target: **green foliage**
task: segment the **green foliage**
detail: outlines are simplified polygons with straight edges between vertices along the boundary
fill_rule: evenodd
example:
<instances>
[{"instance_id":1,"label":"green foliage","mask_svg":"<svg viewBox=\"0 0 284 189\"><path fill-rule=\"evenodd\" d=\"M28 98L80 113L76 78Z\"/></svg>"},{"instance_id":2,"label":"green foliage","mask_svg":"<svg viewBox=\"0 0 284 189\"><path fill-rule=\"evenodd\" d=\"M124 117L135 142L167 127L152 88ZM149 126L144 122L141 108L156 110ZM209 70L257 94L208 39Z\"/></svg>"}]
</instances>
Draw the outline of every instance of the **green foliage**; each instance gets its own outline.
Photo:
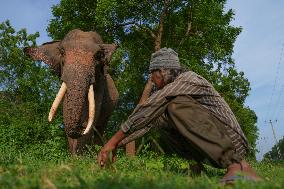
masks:
<instances>
[{"instance_id":1,"label":"green foliage","mask_svg":"<svg viewBox=\"0 0 284 189\"><path fill-rule=\"evenodd\" d=\"M16 32L7 20L0 24L0 86L0 139L1 162L15 161L14 156L18 154L32 152L34 158L45 160L56 158L67 155L67 147L63 130L58 128L59 123L62 122L62 118L59 117L53 125L47 123L47 114L50 104L54 97L54 91L57 87L57 79L51 75L48 69L39 62L32 61L25 56L23 52L23 47L33 46L36 45L35 41L39 33L28 35L25 29Z\"/></svg>"},{"instance_id":2,"label":"green foliage","mask_svg":"<svg viewBox=\"0 0 284 189\"><path fill-rule=\"evenodd\" d=\"M55 39L61 39L72 29L79 28L84 31L87 31L91 29L93 30L94 29L96 25L95 20L96 14L97 0L86 0L82 1L72 0L64 0L60 2L60 6L56 6L56 5L52 7L52 12L55 18L51 20L50 24L48 28L49 33L56 33L56 35L51 35Z\"/></svg>"},{"instance_id":3,"label":"green foliage","mask_svg":"<svg viewBox=\"0 0 284 189\"><path fill-rule=\"evenodd\" d=\"M273 146L271 151L267 152L264 156L264 159L275 161L284 160L284 136L283 138L279 140L277 144Z\"/></svg>"},{"instance_id":4,"label":"green foliage","mask_svg":"<svg viewBox=\"0 0 284 189\"><path fill-rule=\"evenodd\" d=\"M59 128L61 118L58 118L52 125L48 124L47 119L47 115L41 113L41 109L38 104L34 103L17 103L8 101L4 99L0 99L0 107L1 105L0 114L0 141L1 163L11 161L15 161L14 156L18 154L25 153L29 153L33 154L33 158L44 160L55 159L59 157L63 157L67 155L67 144L64 133L63 129Z\"/></svg>"},{"instance_id":5,"label":"green foliage","mask_svg":"<svg viewBox=\"0 0 284 189\"><path fill-rule=\"evenodd\" d=\"M120 94L120 99L118 107L112 117L111 124L118 125L127 118L137 103L144 87L147 76L147 72L151 53L153 53L156 39L159 34L160 19L163 11L165 1L125 0L98 0L94 1L86 0L66 0L62 0L59 4L52 7L54 17L50 22L48 29L50 36L55 39L62 39L65 34L71 29L78 28L85 30L96 30L102 35L106 42L111 42L115 41L120 44L120 48L111 66L113 75ZM244 73L236 70L232 56L234 42L241 31L240 27L231 26L230 23L233 18L234 14L232 10L224 11L224 7L226 0L197 0L185 1L171 1L164 19L164 24L161 42L161 47L170 47L178 51L180 59L182 64L206 78L212 83L229 104L236 115L248 139L252 149L252 156L254 155L256 147L256 140L258 136L256 124L257 119L254 112L244 105L245 100L248 95L250 88L249 81L245 78Z\"/></svg>"},{"instance_id":6,"label":"green foliage","mask_svg":"<svg viewBox=\"0 0 284 189\"><path fill-rule=\"evenodd\" d=\"M27 47L36 45L35 39L40 35L37 33L28 35L25 29L21 29L20 31L16 32L10 24L8 20L0 24L0 91L4 91L1 95L8 96L12 100L16 100L19 102L33 102L41 104L43 111L49 103L53 96L51 95L53 91L57 88L56 78L50 74L50 71L39 62L32 61L25 56L23 51L23 47Z\"/></svg>"}]
</instances>

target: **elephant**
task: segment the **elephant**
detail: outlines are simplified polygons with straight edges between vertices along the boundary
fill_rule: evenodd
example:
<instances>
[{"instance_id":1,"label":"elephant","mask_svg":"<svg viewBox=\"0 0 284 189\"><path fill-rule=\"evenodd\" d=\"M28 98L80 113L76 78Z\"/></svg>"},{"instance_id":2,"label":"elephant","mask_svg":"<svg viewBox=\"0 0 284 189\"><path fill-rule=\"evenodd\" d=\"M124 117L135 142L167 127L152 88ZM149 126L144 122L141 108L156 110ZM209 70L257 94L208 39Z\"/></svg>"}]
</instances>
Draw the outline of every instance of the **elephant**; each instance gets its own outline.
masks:
<instances>
[{"instance_id":1,"label":"elephant","mask_svg":"<svg viewBox=\"0 0 284 189\"><path fill-rule=\"evenodd\" d=\"M83 152L87 144L99 143L99 137L104 132L108 120L118 100L118 92L113 80L108 72L109 64L112 55L118 46L115 44L104 44L100 35L96 32L91 31L85 32L78 29L75 29L68 32L62 41L54 41L45 43L37 47L28 47L24 48L24 53L33 59L42 61L48 65L53 73L60 77L62 84L49 112L48 121L51 122L54 118L57 108L63 99L63 116L64 128L68 141L68 147L71 154L79 154Z\"/></svg>"}]
</instances>

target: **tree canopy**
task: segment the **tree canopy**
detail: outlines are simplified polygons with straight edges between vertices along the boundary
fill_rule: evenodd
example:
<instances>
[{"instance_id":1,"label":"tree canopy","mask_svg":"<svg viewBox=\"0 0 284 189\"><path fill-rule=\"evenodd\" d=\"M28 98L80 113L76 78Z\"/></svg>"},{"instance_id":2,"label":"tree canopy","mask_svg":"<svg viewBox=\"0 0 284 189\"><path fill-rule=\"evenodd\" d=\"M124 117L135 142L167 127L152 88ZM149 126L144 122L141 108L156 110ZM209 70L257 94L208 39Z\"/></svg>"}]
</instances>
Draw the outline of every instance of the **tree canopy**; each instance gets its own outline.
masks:
<instances>
[{"instance_id":1,"label":"tree canopy","mask_svg":"<svg viewBox=\"0 0 284 189\"><path fill-rule=\"evenodd\" d=\"M22 29L17 32L15 30L11 25L8 20L0 24L0 83L0 89L2 96L8 96L12 101L16 100L20 102L34 102L39 104L44 108L49 102L52 97L51 95L55 88L57 87L55 82L56 78L51 75L48 69L39 62L34 62L29 59L25 56L23 51L23 47L33 46L36 45L35 39L39 37L39 33L32 34L28 35L25 29Z\"/></svg>"}]
</instances>

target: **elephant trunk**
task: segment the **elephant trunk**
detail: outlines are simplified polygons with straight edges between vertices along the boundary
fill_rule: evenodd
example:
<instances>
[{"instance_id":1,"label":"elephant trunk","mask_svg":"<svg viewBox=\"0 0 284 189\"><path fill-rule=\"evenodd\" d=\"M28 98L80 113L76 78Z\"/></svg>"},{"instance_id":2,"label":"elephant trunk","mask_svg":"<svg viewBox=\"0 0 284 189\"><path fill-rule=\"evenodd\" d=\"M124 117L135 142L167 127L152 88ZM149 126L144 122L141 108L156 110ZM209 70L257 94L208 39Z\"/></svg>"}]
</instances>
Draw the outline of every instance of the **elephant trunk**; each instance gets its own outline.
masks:
<instances>
[{"instance_id":1,"label":"elephant trunk","mask_svg":"<svg viewBox=\"0 0 284 189\"><path fill-rule=\"evenodd\" d=\"M88 110L83 107L87 107L87 99L86 101L87 93L87 86L78 85L74 86L67 85L68 88L64 99L63 106L63 116L65 127L66 135L72 138L78 138L82 136L82 132L84 129L84 125L86 124L87 116L87 111Z\"/></svg>"},{"instance_id":2,"label":"elephant trunk","mask_svg":"<svg viewBox=\"0 0 284 189\"><path fill-rule=\"evenodd\" d=\"M93 125L95 116L95 107L94 90L93 85L90 85L90 87L88 93L88 99L89 113L87 125L85 130L83 133L84 135L88 133L91 129ZM53 103L49 113L48 121L50 122L52 121L54 117L58 107L60 104L67 90L67 87L65 83L63 82L59 91Z\"/></svg>"}]
</instances>

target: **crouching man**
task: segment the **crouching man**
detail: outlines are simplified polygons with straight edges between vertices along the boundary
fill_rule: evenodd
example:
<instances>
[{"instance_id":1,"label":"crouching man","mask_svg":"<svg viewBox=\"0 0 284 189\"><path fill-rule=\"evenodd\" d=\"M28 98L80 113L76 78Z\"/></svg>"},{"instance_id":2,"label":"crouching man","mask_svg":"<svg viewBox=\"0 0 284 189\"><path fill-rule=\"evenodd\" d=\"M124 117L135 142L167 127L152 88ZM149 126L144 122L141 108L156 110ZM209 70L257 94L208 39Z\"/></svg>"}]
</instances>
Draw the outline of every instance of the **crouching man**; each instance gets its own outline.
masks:
<instances>
[{"instance_id":1,"label":"crouching man","mask_svg":"<svg viewBox=\"0 0 284 189\"><path fill-rule=\"evenodd\" d=\"M232 182L237 179L247 179L256 181L260 179L244 159L245 156L248 151L248 142L235 117L228 105L220 95L207 80L192 71L182 72L177 53L173 50L169 48L163 48L152 54L149 70L151 74L151 79L157 90L142 104L138 105L125 123L121 124L121 129L105 144L98 156L98 161L100 166L104 166L108 158L110 152L115 152L116 148L140 137L141 137L151 129L155 129L160 133L162 146L166 146L167 152L177 154L184 158L190 159L194 159L198 162L208 161L214 166L220 168L226 168L227 172L221 182L225 183ZM242 172L244 176L239 176L238 172Z\"/></svg>"}]
</instances>

